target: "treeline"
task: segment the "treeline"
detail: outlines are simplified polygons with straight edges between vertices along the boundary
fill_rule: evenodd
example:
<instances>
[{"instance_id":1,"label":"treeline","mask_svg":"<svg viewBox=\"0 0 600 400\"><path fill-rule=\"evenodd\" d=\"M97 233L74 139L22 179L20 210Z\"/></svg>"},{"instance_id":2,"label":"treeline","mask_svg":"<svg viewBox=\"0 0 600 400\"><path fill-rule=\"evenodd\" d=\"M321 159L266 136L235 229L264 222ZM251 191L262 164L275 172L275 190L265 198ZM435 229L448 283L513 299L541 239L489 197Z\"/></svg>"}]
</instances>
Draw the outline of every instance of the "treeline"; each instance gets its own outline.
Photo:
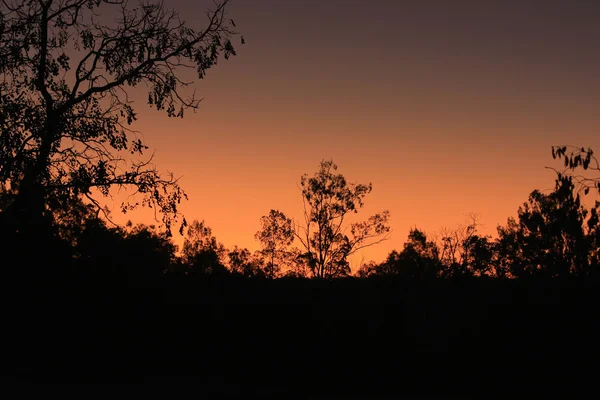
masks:
<instances>
[{"instance_id":1,"label":"treeline","mask_svg":"<svg viewBox=\"0 0 600 400\"><path fill-rule=\"evenodd\" d=\"M159 230L156 226L130 223L123 227L110 226L98 213L94 205L77 201L67 210L59 209L48 213L46 236L39 236L36 245L30 242L25 245L34 251L14 252L20 247L10 246L15 260L36 258L39 265L60 265L59 270L45 267L46 273L72 272L111 280L120 276L131 284L150 284L166 276L266 279L289 278L326 278L392 276L415 279L453 278L462 277L501 278L593 276L600 271L600 236L599 201L591 208L585 208L571 176L560 175L552 192L547 194L534 190L527 201L518 209L518 216L497 227L497 239L478 232L477 215L471 215L467 223L453 230L445 229L431 236L416 228L411 229L402 249L392 251L382 263L363 263L356 271L351 271L348 259L357 249L389 239L388 212L379 213L365 221L345 226L343 220L347 213L357 212L371 186L348 183L342 175L334 172L338 167L331 161L323 161L314 177L303 176L301 182L305 211L304 225L289 218L278 209L261 218L255 238L261 247L255 252L236 246L227 249L216 237L204 221L194 221L181 227L184 240L180 253L167 232ZM48 244L45 251L40 239Z\"/></svg>"},{"instance_id":2,"label":"treeline","mask_svg":"<svg viewBox=\"0 0 600 400\"><path fill-rule=\"evenodd\" d=\"M582 205L580 196L575 193L575 187L571 178L561 177L553 193L545 194L535 189L518 212L517 218L508 218L507 224L497 226L497 239L480 234L475 216L471 216L470 222L454 230L444 230L432 240L422 231L416 228L412 229L402 251L392 251L384 262L361 265L357 275L363 277L375 275L388 276L392 275L416 278L475 276L501 278L586 276L595 275L600 271L600 228L598 216L598 201L590 210Z\"/></svg>"},{"instance_id":3,"label":"treeline","mask_svg":"<svg viewBox=\"0 0 600 400\"><path fill-rule=\"evenodd\" d=\"M593 369L577 368L596 356L593 344L600 330L600 322L594 316L599 302L596 277L598 268L598 203L590 210L582 205L574 180L561 174L552 193L533 191L514 219L499 227L497 240L479 234L476 217L459 228L429 237L415 227L400 251L393 251L382 264L368 263L351 272L346 259L356 249L389 238L386 211L360 222L344 225L343 215L359 210L371 185L353 185L336 173L333 162L323 162L315 175L300 180L306 213L303 224L274 209L261 219L255 236L262 248L254 253L240 247L226 248L203 221L194 221L183 226L184 242L179 252L166 231L147 225L109 226L91 203L75 202L68 208L46 209L46 228L36 230L39 243L13 237L4 249L4 272L26 273L23 286L3 279L7 349L2 367L11 376L41 382L135 382L189 375L201 386L240 393L278 390L309 394L452 393L493 392L522 393L523 388L554 391L558 384L573 390L574 382L593 382ZM44 287L30 285L41 276Z\"/></svg>"},{"instance_id":4,"label":"treeline","mask_svg":"<svg viewBox=\"0 0 600 400\"><path fill-rule=\"evenodd\" d=\"M559 384L572 392L595 379L595 345L599 332L597 287L588 280L526 280L530 277L594 276L598 267L598 206L584 210L574 188L600 191L599 179L572 181L559 173L556 190L548 195L534 191L515 219L500 228L497 241L478 233L476 221L434 237L414 228L402 250L392 252L382 264L369 263L352 272L348 260L360 250L392 238L386 209L359 222L351 222L373 186L349 182L331 161L323 161L314 175L302 175L300 182L303 216L294 221L275 208L261 219L256 236L260 251L224 247L203 221L182 222L178 205L187 197L174 175L159 172L139 135L132 128L139 114L130 98L134 90L147 88L148 106L177 119L200 105L180 73L187 69L201 79L221 60L235 55L234 41L244 43L227 11L228 0L214 1L202 28L183 23L177 13L152 0L146 2L95 1L0 1L0 259L2 318L2 375L45 382L144 380L153 383L165 377L192 376L200 381L193 390L253 394L282 392L316 394L377 394L383 392L464 392L483 382L487 398L490 392L523 393L523 384L555 393ZM123 211L152 207L162 226L111 226L103 212L101 200L120 188L136 193L120 206ZM565 169L600 169L590 149L552 148L552 156L565 160ZM170 235L179 223L185 242L179 252ZM108 9L116 17L99 24L96 17ZM478 277L471 280L446 279L466 276ZM356 274L369 279L349 279Z\"/></svg>"}]
</instances>

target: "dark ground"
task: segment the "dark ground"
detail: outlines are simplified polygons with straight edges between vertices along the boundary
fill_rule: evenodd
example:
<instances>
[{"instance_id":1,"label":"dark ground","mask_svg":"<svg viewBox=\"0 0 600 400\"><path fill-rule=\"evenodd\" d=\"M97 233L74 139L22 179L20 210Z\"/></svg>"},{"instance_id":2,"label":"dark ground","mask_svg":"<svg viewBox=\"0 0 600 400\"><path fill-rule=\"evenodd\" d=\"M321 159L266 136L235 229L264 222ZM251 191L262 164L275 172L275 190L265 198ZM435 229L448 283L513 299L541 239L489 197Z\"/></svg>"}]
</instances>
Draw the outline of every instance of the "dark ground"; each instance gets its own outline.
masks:
<instances>
[{"instance_id":1,"label":"dark ground","mask_svg":"<svg viewBox=\"0 0 600 400\"><path fill-rule=\"evenodd\" d=\"M376 395L381 394L535 394L563 392L571 394L593 388L598 377L600 284L580 281L511 281L477 280L419 282L383 279L327 281L293 280L265 281L172 279L157 283L154 288L134 289L124 285L92 284L82 279L23 286L5 280L3 321L3 367L7 381L26 383L141 383L192 384L197 393L256 394Z\"/></svg>"}]
</instances>

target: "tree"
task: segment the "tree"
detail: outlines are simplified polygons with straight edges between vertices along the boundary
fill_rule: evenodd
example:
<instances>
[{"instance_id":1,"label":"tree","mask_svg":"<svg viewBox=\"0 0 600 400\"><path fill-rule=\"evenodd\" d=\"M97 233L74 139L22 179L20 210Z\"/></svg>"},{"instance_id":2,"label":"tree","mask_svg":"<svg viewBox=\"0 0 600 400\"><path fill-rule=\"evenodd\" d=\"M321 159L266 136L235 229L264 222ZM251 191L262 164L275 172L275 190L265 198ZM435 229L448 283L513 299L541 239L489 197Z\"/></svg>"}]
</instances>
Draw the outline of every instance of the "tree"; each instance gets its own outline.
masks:
<instances>
[{"instance_id":1,"label":"tree","mask_svg":"<svg viewBox=\"0 0 600 400\"><path fill-rule=\"evenodd\" d=\"M568 146L552 146L552 155L553 159L564 159L564 168L561 170L551 167L545 167L554 170L557 174L557 178L559 181L566 176L570 176L578 193L583 192L587 195L591 189L596 189L600 194L600 178L597 176L586 176L582 174L575 174L572 172L582 169L588 172L600 172L600 164L596 158L592 149L588 147L587 151L584 147Z\"/></svg>"},{"instance_id":2,"label":"tree","mask_svg":"<svg viewBox=\"0 0 600 400\"><path fill-rule=\"evenodd\" d=\"M443 276L450 277L454 276L475 275L481 276L490 272L492 267L493 249L490 236L482 236L478 233L479 223L478 224L479 215L471 213L467 217L466 222L453 229L444 228L440 233L441 241L438 245Z\"/></svg>"},{"instance_id":3,"label":"tree","mask_svg":"<svg viewBox=\"0 0 600 400\"><path fill-rule=\"evenodd\" d=\"M129 275L135 279L135 282L146 283L151 283L157 280L169 269L170 265L175 259L175 254L177 249L165 232L159 232L154 224L148 226L143 224L133 225L131 223L125 233L125 240L122 247L122 253L117 255L118 258Z\"/></svg>"},{"instance_id":4,"label":"tree","mask_svg":"<svg viewBox=\"0 0 600 400\"><path fill-rule=\"evenodd\" d=\"M16 231L46 223L43 218L50 207L67 208L73 199L83 196L100 208L92 188L106 196L114 187L132 187L141 198L121 205L124 212L139 205L150 207L162 215L162 221L168 233L178 214L178 205L185 196L172 174L163 175L152 165L152 158L139 159L147 148L131 127L137 115L128 94L130 89L142 85L148 87L148 104L172 117L183 117L185 110L198 108L200 99L185 97L181 89L190 84L181 79L181 69L195 69L200 80L223 57L236 54L230 39L237 33L232 30L233 21L226 17L227 0L217 1L212 9L207 11L207 25L202 29L194 29L182 21L175 10L166 9L163 3L141 0L136 7L124 0L3 0L0 5L0 183L13 194L10 207L3 207L3 224ZM116 14L117 18L102 18L98 16L106 9Z\"/></svg>"},{"instance_id":5,"label":"tree","mask_svg":"<svg viewBox=\"0 0 600 400\"><path fill-rule=\"evenodd\" d=\"M284 276L288 277L301 278L308 278L310 274L310 269L303 251L295 246L290 249L284 253L283 264L286 266Z\"/></svg>"},{"instance_id":6,"label":"tree","mask_svg":"<svg viewBox=\"0 0 600 400\"><path fill-rule=\"evenodd\" d=\"M580 271L580 275L592 275L597 276L600 271L600 217L599 219L600 202L596 200L594 207L590 209L590 213L586 225L587 236L586 234L588 253L588 263L589 261L588 269L584 271Z\"/></svg>"},{"instance_id":7,"label":"tree","mask_svg":"<svg viewBox=\"0 0 600 400\"><path fill-rule=\"evenodd\" d=\"M523 238L523 232L515 218L509 216L506 226L497 225L498 239L496 240L497 256L497 261L495 267L495 277L516 277L523 276L527 268L526 261L522 256L523 248L522 244Z\"/></svg>"},{"instance_id":8,"label":"tree","mask_svg":"<svg viewBox=\"0 0 600 400\"><path fill-rule=\"evenodd\" d=\"M425 233L420 230L415 228L410 230L407 240L402 251L392 251L384 262L376 268L377 273L381 275L394 275L413 278L432 278L437 276L440 271L440 266L439 251L436 245L433 241L429 241Z\"/></svg>"},{"instance_id":9,"label":"tree","mask_svg":"<svg viewBox=\"0 0 600 400\"><path fill-rule=\"evenodd\" d=\"M287 248L293 243L294 237L294 232L292 226L292 221L281 211L272 209L267 216L263 216L260 221L261 225L261 229L255 233L255 239L259 241L262 247L261 252L267 260L266 271L266 276L272 279L280 274L282 261L285 257Z\"/></svg>"},{"instance_id":10,"label":"tree","mask_svg":"<svg viewBox=\"0 0 600 400\"><path fill-rule=\"evenodd\" d=\"M264 277L265 275L264 269L266 269L263 264L263 260L260 253L251 254L249 250L245 248L241 249L236 246L228 253L230 271L235 274L248 278L259 277Z\"/></svg>"},{"instance_id":11,"label":"tree","mask_svg":"<svg viewBox=\"0 0 600 400\"><path fill-rule=\"evenodd\" d=\"M221 274L226 273L225 263L226 249L222 243L218 243L216 238L212 233L212 229L206 225L204 221L200 221L195 220L188 226L182 249L182 261L190 268L190 272L199 273L204 275Z\"/></svg>"},{"instance_id":12,"label":"tree","mask_svg":"<svg viewBox=\"0 0 600 400\"><path fill-rule=\"evenodd\" d=\"M373 261L368 261L370 262L361 262L361 263L355 275L359 278L366 278L377 275L381 273L381 265Z\"/></svg>"},{"instance_id":13,"label":"tree","mask_svg":"<svg viewBox=\"0 0 600 400\"><path fill-rule=\"evenodd\" d=\"M117 278L127 279L129 284L152 284L162 277L175 259L176 246L170 241L165 232L159 232L155 226L138 224L134 226L130 221L125 228L117 227L108 227L102 220L90 218L85 220L77 235L77 240L74 244L75 259L79 272L100 277L105 276L112 282Z\"/></svg>"},{"instance_id":14,"label":"tree","mask_svg":"<svg viewBox=\"0 0 600 400\"><path fill-rule=\"evenodd\" d=\"M536 190L531 193L528 200L518 211L518 221L510 218L506 227L498 227L498 243L501 268L507 269L515 277L538 275L554 277L563 277L572 274L579 274L587 270L589 252L588 239L583 225L588 212L580 203L580 195L574 195L575 187L570 177L561 176L557 181L555 190L547 195ZM591 226L595 226L593 220Z\"/></svg>"},{"instance_id":15,"label":"tree","mask_svg":"<svg viewBox=\"0 0 600 400\"><path fill-rule=\"evenodd\" d=\"M344 176L335 172L338 167L332 160L322 160L319 169L312 178L305 174L301 177L300 185L304 206L304 225L295 224L294 233L301 243L304 249L302 256L306 261L314 277L323 278L329 278L349 275L351 271L347 258L358 250L379 243L389 238L390 228L388 224L389 214L387 210L369 217L366 221L345 224L349 214L356 213L363 207L363 200L372 191L372 185L348 183Z\"/></svg>"},{"instance_id":16,"label":"tree","mask_svg":"<svg viewBox=\"0 0 600 400\"><path fill-rule=\"evenodd\" d=\"M494 273L494 259L496 247L490 236L482 236L476 233L463 242L463 246L465 249L465 260L464 260L470 274L476 276L488 276Z\"/></svg>"}]
</instances>

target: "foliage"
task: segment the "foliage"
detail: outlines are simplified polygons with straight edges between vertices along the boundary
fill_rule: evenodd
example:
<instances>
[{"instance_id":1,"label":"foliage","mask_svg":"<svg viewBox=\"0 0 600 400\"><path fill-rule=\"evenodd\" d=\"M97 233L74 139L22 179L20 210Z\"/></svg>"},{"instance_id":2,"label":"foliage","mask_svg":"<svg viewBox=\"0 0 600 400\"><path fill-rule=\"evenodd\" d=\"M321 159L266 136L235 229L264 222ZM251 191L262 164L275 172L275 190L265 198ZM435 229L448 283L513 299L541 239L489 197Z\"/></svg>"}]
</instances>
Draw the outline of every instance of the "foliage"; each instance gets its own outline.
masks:
<instances>
[{"instance_id":1,"label":"foliage","mask_svg":"<svg viewBox=\"0 0 600 400\"><path fill-rule=\"evenodd\" d=\"M287 251L283 254L284 256L282 260L283 265L286 267L283 275L287 277L304 278L308 278L310 275L310 269L303 251L297 247L292 247Z\"/></svg>"},{"instance_id":2,"label":"foliage","mask_svg":"<svg viewBox=\"0 0 600 400\"><path fill-rule=\"evenodd\" d=\"M304 218L303 225L296 223L294 233L301 243L304 250L302 256L308 265L313 276L321 278L329 278L350 275L350 268L347 258L358 250L381 242L389 238L390 229L388 224L389 214L387 210L369 217L366 221L344 224L349 214L356 213L363 207L363 200L372 191L372 185L349 183L343 175L336 173L337 165L332 161L323 160L314 176L310 177L305 173L301 178L300 184L304 205Z\"/></svg>"},{"instance_id":3,"label":"foliage","mask_svg":"<svg viewBox=\"0 0 600 400\"><path fill-rule=\"evenodd\" d=\"M154 284L168 271L171 265L175 260L176 247L170 240L164 232L159 232L155 226L135 225L128 223L126 228L115 227L111 228L107 227L104 222L98 219L91 218L86 220L81 228L77 231L78 239L73 245L76 262L80 273L91 274L97 278L105 277L110 280L125 279L131 284Z\"/></svg>"},{"instance_id":4,"label":"foliage","mask_svg":"<svg viewBox=\"0 0 600 400\"><path fill-rule=\"evenodd\" d=\"M98 215L98 209L76 197L69 200L69 207L50 210L51 223L46 226L44 233L48 240L22 256L40 277L48 277L57 272L47 268L44 276L43 261L63 266L62 272L73 270L80 274L125 282L131 285L154 285L167 274L180 271L185 275L212 276L222 279L236 276L244 278L328 278L348 276L350 271L346 258L358 249L380 242L388 238L387 211L363 221L344 225L350 214L358 212L372 186L347 183L343 175L335 173L337 166L331 161L323 161L314 177L302 176L301 185L304 202L306 227L295 224L278 209L261 218L261 229L254 235L263 248L255 252L236 246L228 250L218 241L205 221L194 221L186 227L181 257L175 256L177 249L166 232L161 232L154 226L128 224L124 227L108 226L106 221ZM358 277L380 276L421 279L466 277L527 278L559 278L596 276L600 271L600 201L589 209L582 205L577 178L559 172L554 190L546 194L535 189L519 210L516 218L509 218L505 226L497 226L498 239L480 234L476 215L471 214L468 221L454 229L443 228L438 234L430 235L417 228L411 229L401 251L393 250L382 263L363 262L357 272ZM1 185L0 207L6 207L14 193ZM3 241L10 254L19 253L9 241ZM304 248L290 247L295 236Z\"/></svg>"},{"instance_id":5,"label":"foliage","mask_svg":"<svg viewBox=\"0 0 600 400\"><path fill-rule=\"evenodd\" d=\"M235 274L248 278L262 277L266 276L265 272L270 270L264 265L264 261L260 252L253 254L246 248L241 249L235 246L232 250L228 252L229 266L230 271Z\"/></svg>"},{"instance_id":6,"label":"foliage","mask_svg":"<svg viewBox=\"0 0 600 400\"><path fill-rule=\"evenodd\" d=\"M443 228L439 235L440 239L438 243L440 257L440 261L442 265L441 273L443 276L452 277L470 275L485 275L491 272L492 266L493 249L490 236L481 236L478 231L479 225L479 215L471 213L467 217L466 222L453 229Z\"/></svg>"},{"instance_id":7,"label":"foliage","mask_svg":"<svg viewBox=\"0 0 600 400\"><path fill-rule=\"evenodd\" d=\"M400 253L392 251L382 266L383 274L399 275L412 278L429 278L436 277L440 270L440 264L439 251L434 242L428 240L425 233L417 229L412 229L409 233L407 241L404 245L404 249Z\"/></svg>"},{"instance_id":8,"label":"foliage","mask_svg":"<svg viewBox=\"0 0 600 400\"><path fill-rule=\"evenodd\" d=\"M226 250L223 244L218 242L216 238L212 233L212 229L202 221L194 220L187 228L186 234L182 249L182 261L189 269L189 273L200 274L222 274L226 273L225 262Z\"/></svg>"},{"instance_id":9,"label":"foliage","mask_svg":"<svg viewBox=\"0 0 600 400\"><path fill-rule=\"evenodd\" d=\"M208 11L206 25L201 29L195 29L185 24L174 10L167 9L162 2L144 1L134 8L125 0L54 0L24 1L8 0L0 4L0 184L15 194L10 213L3 212L4 224L25 226L36 223L50 209L67 209L70 200L83 196L100 209L96 194L108 195L113 187L130 187L140 196L121 204L123 213L137 206L150 207L162 215L162 222L170 235L172 222L178 217L178 205L185 195L172 174L161 174L152 163L152 157L140 158L147 148L131 126L137 116L128 94L130 89L142 85L148 88L148 104L172 117L183 117L185 109L197 109L200 100L185 97L181 89L189 84L179 78L181 69L194 69L199 79L222 58L236 54L230 39L235 35L232 21L226 17L227 0L215 2L214 8ZM111 13L116 14L116 18L99 17Z\"/></svg>"},{"instance_id":10,"label":"foliage","mask_svg":"<svg viewBox=\"0 0 600 400\"><path fill-rule=\"evenodd\" d=\"M287 255L287 248L293 243L294 237L294 232L292 226L292 221L281 211L272 209L267 216L261 217L261 229L255 233L255 239L259 241L262 247L262 255L267 259L266 274L271 279L280 275L281 271L281 265L284 261Z\"/></svg>"},{"instance_id":11,"label":"foliage","mask_svg":"<svg viewBox=\"0 0 600 400\"><path fill-rule=\"evenodd\" d=\"M530 275L541 275L555 277L563 277L572 273L578 274L587 269L589 248L584 223L588 212L580 203L580 195L574 195L574 185L571 178L561 176L554 191L547 195L536 190L532 192L528 201L518 210L518 222L510 218L506 227L498 227L499 240L498 238L500 268L508 270L515 277ZM592 225L588 225L588 231L595 229L595 222L591 219Z\"/></svg>"},{"instance_id":12,"label":"foliage","mask_svg":"<svg viewBox=\"0 0 600 400\"><path fill-rule=\"evenodd\" d=\"M568 146L561 145L559 146L552 146L552 155L553 159L564 160L564 168L560 170L552 167L546 167L553 170L557 173L557 179L560 181L563 177L570 176L579 194L582 190L587 195L591 189L596 189L600 194L600 179L596 176L592 177L586 176L580 173L575 174L574 172L582 169L588 172L600 172L600 164L596 158L592 149L588 147L587 151L584 147Z\"/></svg>"},{"instance_id":13,"label":"foliage","mask_svg":"<svg viewBox=\"0 0 600 400\"><path fill-rule=\"evenodd\" d=\"M381 273L382 269L380 268L380 264L377 263L373 261L366 262L362 261L355 275L359 278L367 278Z\"/></svg>"}]
</instances>

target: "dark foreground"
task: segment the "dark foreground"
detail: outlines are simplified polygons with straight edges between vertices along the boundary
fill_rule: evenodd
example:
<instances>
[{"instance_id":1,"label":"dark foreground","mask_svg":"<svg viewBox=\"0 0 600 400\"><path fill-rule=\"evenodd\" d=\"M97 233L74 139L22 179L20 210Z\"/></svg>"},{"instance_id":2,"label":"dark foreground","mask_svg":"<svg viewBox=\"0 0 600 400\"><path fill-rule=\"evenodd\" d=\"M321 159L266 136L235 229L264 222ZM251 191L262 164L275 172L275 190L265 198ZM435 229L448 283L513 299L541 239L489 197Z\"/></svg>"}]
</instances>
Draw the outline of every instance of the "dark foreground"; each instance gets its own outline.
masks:
<instances>
[{"instance_id":1,"label":"dark foreground","mask_svg":"<svg viewBox=\"0 0 600 400\"><path fill-rule=\"evenodd\" d=\"M428 394L536 394L563 391L571 394L593 389L598 375L600 285L581 281L509 281L477 280L421 282L379 279L322 282L302 280L262 281L172 278L143 289L114 284L101 284L82 279L26 286L4 281L3 348L2 364L5 377L13 382L58 383L193 383L197 394L217 393L246 395L287 393L327 395Z\"/></svg>"}]
</instances>

